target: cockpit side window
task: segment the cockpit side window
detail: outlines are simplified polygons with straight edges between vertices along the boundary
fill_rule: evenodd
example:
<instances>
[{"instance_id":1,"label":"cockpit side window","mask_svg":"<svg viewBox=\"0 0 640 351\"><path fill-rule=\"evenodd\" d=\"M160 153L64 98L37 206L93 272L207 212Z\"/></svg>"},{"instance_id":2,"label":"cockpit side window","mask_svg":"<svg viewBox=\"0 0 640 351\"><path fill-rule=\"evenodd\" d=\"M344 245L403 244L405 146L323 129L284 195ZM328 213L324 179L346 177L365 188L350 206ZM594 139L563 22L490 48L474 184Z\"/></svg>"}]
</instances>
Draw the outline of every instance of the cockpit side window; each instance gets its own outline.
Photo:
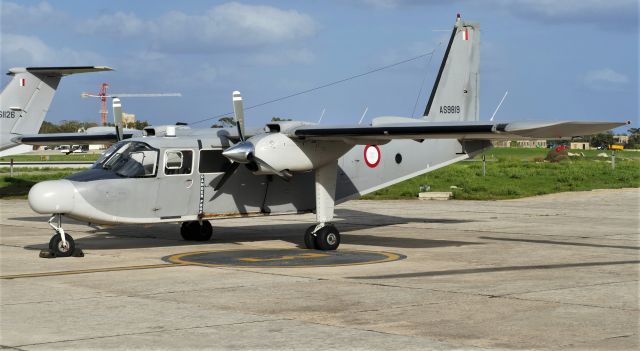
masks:
<instances>
[{"instance_id":1,"label":"cockpit side window","mask_svg":"<svg viewBox=\"0 0 640 351\"><path fill-rule=\"evenodd\" d=\"M101 168L115 173L120 176L129 178L148 177L155 176L157 169L158 155L158 151L145 143L139 142L122 142L112 145L103 155L103 157L94 164L93 168Z\"/></svg>"},{"instance_id":2,"label":"cockpit side window","mask_svg":"<svg viewBox=\"0 0 640 351\"><path fill-rule=\"evenodd\" d=\"M230 162L227 158L222 155L222 150L219 149L215 150L200 150L199 169L199 173L203 174L210 173L220 173L226 171L230 164Z\"/></svg>"},{"instance_id":3,"label":"cockpit side window","mask_svg":"<svg viewBox=\"0 0 640 351\"><path fill-rule=\"evenodd\" d=\"M192 173L193 161L193 150L168 150L165 152L164 173L166 175L187 175Z\"/></svg>"}]
</instances>

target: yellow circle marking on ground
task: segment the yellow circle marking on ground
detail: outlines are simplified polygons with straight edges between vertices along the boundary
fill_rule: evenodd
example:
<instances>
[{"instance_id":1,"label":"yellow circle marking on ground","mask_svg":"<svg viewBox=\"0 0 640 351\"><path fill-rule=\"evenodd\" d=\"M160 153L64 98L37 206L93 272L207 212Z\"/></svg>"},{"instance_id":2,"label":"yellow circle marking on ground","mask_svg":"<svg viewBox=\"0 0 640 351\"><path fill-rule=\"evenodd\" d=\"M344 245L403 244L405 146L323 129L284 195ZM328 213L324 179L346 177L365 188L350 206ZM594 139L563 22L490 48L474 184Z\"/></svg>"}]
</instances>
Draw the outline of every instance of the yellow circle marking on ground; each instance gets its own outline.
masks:
<instances>
[{"instance_id":1,"label":"yellow circle marking on ground","mask_svg":"<svg viewBox=\"0 0 640 351\"><path fill-rule=\"evenodd\" d=\"M370 261L349 263L329 264L299 265L276 266L270 265L239 265L231 263L227 264L219 263L214 264L195 262L182 259L187 256L209 253L222 252L226 253L236 251L263 251L269 249L240 249L238 250L215 250L190 252L172 255L166 258L167 261L176 264L194 266L217 267L255 268L303 268L326 267L334 267L373 264L396 261L407 257L395 253L379 251L353 250L341 250L341 252L370 253L384 255L382 259ZM284 256L277 258L284 260L294 258L304 258L299 255ZM248 262L258 262L255 258L248 257L237 259ZM318 256L306 256L306 258L316 258L322 256L328 256L331 254L325 254L319 253ZM297 251L300 249L278 249L285 250ZM273 259L262 259L262 261L275 260ZM310 254L314 254L317 252L311 252ZM253 259L255 261L249 261Z\"/></svg>"}]
</instances>

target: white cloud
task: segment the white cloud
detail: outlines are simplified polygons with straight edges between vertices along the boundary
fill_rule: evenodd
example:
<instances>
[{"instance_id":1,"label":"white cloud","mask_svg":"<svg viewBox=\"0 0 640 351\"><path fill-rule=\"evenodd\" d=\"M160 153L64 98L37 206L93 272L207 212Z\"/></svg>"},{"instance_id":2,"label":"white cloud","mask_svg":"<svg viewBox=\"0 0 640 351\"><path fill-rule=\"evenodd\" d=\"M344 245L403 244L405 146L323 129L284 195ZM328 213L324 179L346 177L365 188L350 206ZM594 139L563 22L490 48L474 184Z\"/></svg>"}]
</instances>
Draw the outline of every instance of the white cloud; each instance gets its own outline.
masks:
<instances>
[{"instance_id":1,"label":"white cloud","mask_svg":"<svg viewBox=\"0 0 640 351\"><path fill-rule=\"evenodd\" d=\"M257 53L250 56L249 62L270 66L278 66L290 64L295 64L299 63L306 64L312 63L315 59L314 53L308 49L303 48L301 49L289 49L273 51L266 51Z\"/></svg>"},{"instance_id":2,"label":"white cloud","mask_svg":"<svg viewBox=\"0 0 640 351\"><path fill-rule=\"evenodd\" d=\"M534 20L547 23L562 23L595 24L607 28L617 28L621 26L638 26L638 0L485 0L481 2L483 7L491 7L497 10L505 10L514 15L530 20ZM358 0L362 3L380 9L393 9L404 6L421 6L442 5L443 1L427 0ZM462 3L466 5L475 5L480 3L479 1L465 0L450 0L449 3Z\"/></svg>"},{"instance_id":3,"label":"white cloud","mask_svg":"<svg viewBox=\"0 0 640 351\"><path fill-rule=\"evenodd\" d=\"M602 68L604 69L592 70L587 72L584 76L583 80L586 86L594 90L607 91L623 89L630 81L628 76L617 72L610 68Z\"/></svg>"},{"instance_id":4,"label":"white cloud","mask_svg":"<svg viewBox=\"0 0 640 351\"><path fill-rule=\"evenodd\" d=\"M105 33L117 37L128 37L137 36L149 40L153 49L162 52L198 53L207 52L217 52L231 48L251 48L294 41L313 35L317 29L315 21L309 16L294 10L284 10L269 6L243 4L235 2L231 2L209 8L204 14L191 15L178 11L172 11L156 19L146 20L138 18L135 14L118 12L114 14L101 16L97 19L90 19L80 24L78 29L81 33L92 34Z\"/></svg>"},{"instance_id":5,"label":"white cloud","mask_svg":"<svg viewBox=\"0 0 640 351\"><path fill-rule=\"evenodd\" d=\"M117 13L110 15L103 15L97 18L91 19L84 22L80 25L79 29L89 34L98 34L103 35L105 34L120 37L128 37L142 34L147 24L132 13L115 12Z\"/></svg>"},{"instance_id":6,"label":"white cloud","mask_svg":"<svg viewBox=\"0 0 640 351\"><path fill-rule=\"evenodd\" d=\"M36 36L19 35L8 33L2 33L2 42L1 59L5 67L40 65L52 66L59 65L63 66L74 65L98 65L105 64L100 55L89 51L80 51L67 48L59 48L53 49Z\"/></svg>"},{"instance_id":7,"label":"white cloud","mask_svg":"<svg viewBox=\"0 0 640 351\"><path fill-rule=\"evenodd\" d=\"M396 8L401 2L401 0L362 0L363 3L373 6L377 8Z\"/></svg>"},{"instance_id":8,"label":"white cloud","mask_svg":"<svg viewBox=\"0 0 640 351\"><path fill-rule=\"evenodd\" d=\"M579 23L595 23L609 27L632 24L638 25L638 4L637 0L564 0L560 1L554 0L498 0L498 3L513 13L520 16L541 21L562 23L566 22Z\"/></svg>"},{"instance_id":9,"label":"white cloud","mask_svg":"<svg viewBox=\"0 0 640 351\"><path fill-rule=\"evenodd\" d=\"M5 1L0 2L0 12L2 24L2 28L5 30L8 28L14 31L18 29L27 28L30 26L37 25L60 23L66 18L65 14L56 10L47 2L43 1L36 5L28 6L21 5L13 2Z\"/></svg>"}]
</instances>

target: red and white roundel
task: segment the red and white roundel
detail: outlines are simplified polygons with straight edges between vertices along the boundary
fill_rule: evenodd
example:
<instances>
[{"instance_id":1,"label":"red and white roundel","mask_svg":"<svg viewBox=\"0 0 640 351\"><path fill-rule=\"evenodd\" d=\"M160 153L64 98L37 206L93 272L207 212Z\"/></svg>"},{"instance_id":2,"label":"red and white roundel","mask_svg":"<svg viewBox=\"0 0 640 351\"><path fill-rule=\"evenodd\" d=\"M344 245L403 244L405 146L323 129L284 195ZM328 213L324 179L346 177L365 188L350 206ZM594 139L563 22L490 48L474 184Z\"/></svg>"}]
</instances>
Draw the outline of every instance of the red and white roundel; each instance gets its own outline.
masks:
<instances>
[{"instance_id":1,"label":"red and white roundel","mask_svg":"<svg viewBox=\"0 0 640 351\"><path fill-rule=\"evenodd\" d=\"M381 158L381 153L380 148L376 145L366 145L364 149L364 156L365 162L369 167L373 168L377 166L380 162Z\"/></svg>"}]
</instances>

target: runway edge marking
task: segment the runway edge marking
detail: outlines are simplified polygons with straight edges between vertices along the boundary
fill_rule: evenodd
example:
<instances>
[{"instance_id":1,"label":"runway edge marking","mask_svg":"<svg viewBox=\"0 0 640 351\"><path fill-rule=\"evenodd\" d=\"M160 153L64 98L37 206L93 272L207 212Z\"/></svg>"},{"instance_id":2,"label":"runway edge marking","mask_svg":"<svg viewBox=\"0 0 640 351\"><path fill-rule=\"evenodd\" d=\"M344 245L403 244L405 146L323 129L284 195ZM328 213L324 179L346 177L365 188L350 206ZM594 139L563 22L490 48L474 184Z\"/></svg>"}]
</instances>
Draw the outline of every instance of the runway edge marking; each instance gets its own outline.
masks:
<instances>
[{"instance_id":1,"label":"runway edge marking","mask_svg":"<svg viewBox=\"0 0 640 351\"><path fill-rule=\"evenodd\" d=\"M190 266L190 264L176 263L165 263L163 264L147 265L101 268L77 270L31 273L9 275L4 275L0 276L0 279L5 280L25 278L45 277L50 276L70 275L83 274L107 272L119 271L134 270L153 269L186 266Z\"/></svg>"}]
</instances>

